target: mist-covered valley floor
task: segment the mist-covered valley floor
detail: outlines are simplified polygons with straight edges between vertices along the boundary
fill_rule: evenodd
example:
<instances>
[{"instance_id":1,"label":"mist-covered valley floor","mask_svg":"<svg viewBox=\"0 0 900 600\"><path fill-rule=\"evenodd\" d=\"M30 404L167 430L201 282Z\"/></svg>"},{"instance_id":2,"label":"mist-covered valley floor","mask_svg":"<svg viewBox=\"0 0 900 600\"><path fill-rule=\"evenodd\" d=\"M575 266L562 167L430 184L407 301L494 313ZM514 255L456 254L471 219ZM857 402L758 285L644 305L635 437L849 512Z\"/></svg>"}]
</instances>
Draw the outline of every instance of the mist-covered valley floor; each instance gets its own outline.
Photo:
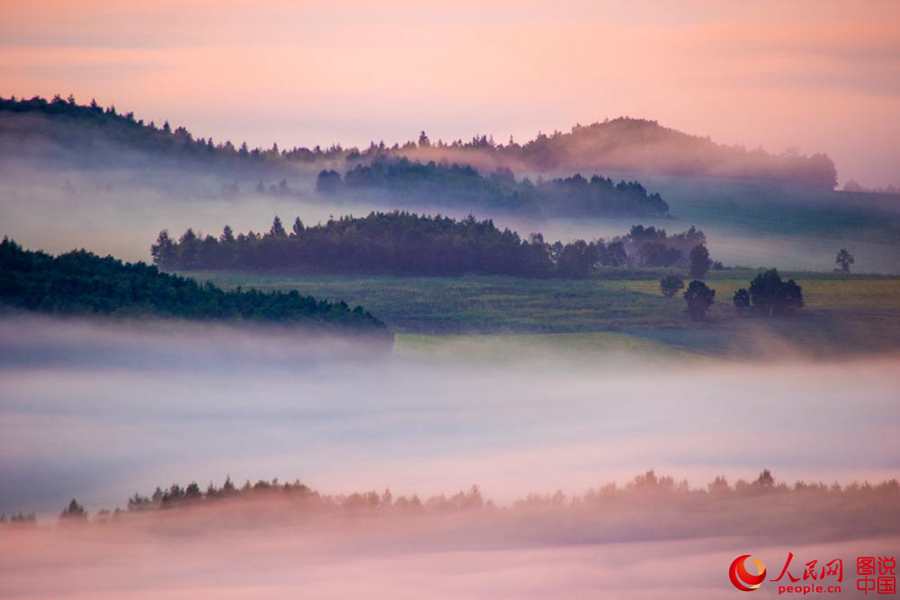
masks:
<instances>
[{"instance_id":1,"label":"mist-covered valley floor","mask_svg":"<svg viewBox=\"0 0 900 600\"><path fill-rule=\"evenodd\" d=\"M177 522L183 515L167 516L164 523L135 521L126 524L20 531L0 538L5 597L39 600L60 599L158 599L255 598L271 600L299 597L331 599L356 598L428 598L523 599L612 596L629 599L676 598L733 598L736 591L728 581L727 567L738 553L752 552L766 563L773 580L790 552L794 555L792 575L802 575L801 558L826 562L838 558L845 561L844 595L854 598L853 556L892 556L900 537L886 534L842 540L812 541L793 528L794 541L751 535L716 535L606 542L593 538L589 519L568 516L562 537L552 526L524 541L508 534L524 529L534 530L534 515L520 514L444 516L415 519L345 517L318 529L301 524L259 525L235 529L215 523L204 529ZM768 583L759 591L763 597L776 597L777 584ZM212 520L226 520L228 513L209 515Z\"/></svg>"},{"instance_id":2,"label":"mist-covered valley floor","mask_svg":"<svg viewBox=\"0 0 900 600\"><path fill-rule=\"evenodd\" d=\"M545 346L498 362L448 346L439 358L411 347L376 351L347 340L273 328L213 326L174 322L56 319L17 316L0 320L0 513L38 512L38 526L8 525L0 531L0 568L6 598L352 597L507 598L576 597L604 592L627 598L727 596L726 566L739 552L752 551L774 567L788 553L821 558L893 551L900 539L896 483L866 489L896 476L900 451L900 410L896 402L897 355L822 362L794 358L654 360L639 349L593 354L583 361ZM125 499L177 482L220 485L226 479L299 481L340 501L347 493L372 491L382 504L366 510L308 509L278 495L165 511L127 512L122 519L96 516L101 509L125 508ZM478 485L478 505L460 510L433 509L428 499L468 492ZM58 514L73 496L93 515L89 523L57 523ZM764 468L788 487L759 489L753 482ZM424 512L404 510L398 499L415 495L426 502ZM732 491L704 490L718 476L726 476ZM792 488L797 480L825 484L805 491ZM672 480L633 476L652 470Z\"/></svg>"},{"instance_id":3,"label":"mist-covered valley floor","mask_svg":"<svg viewBox=\"0 0 900 600\"><path fill-rule=\"evenodd\" d=\"M456 491L478 483L494 501L507 502L532 492L578 491L604 481L621 481L650 468L702 485L719 474L750 479L766 467L785 480L840 481L888 479L896 474L900 418L896 400L896 355L817 362L779 356L774 360L651 360L639 351L599 353L582 362L547 348L502 361L467 360L465 345L455 354L451 345L439 357L414 351L375 352L338 339L304 338L303 333L181 324L106 323L21 318L0 320L0 411L0 475L5 483L0 512L33 511L52 515L72 495L94 508L110 508L133 493L169 482L293 478L334 493L389 487L396 492L426 494Z\"/></svg>"}]
</instances>

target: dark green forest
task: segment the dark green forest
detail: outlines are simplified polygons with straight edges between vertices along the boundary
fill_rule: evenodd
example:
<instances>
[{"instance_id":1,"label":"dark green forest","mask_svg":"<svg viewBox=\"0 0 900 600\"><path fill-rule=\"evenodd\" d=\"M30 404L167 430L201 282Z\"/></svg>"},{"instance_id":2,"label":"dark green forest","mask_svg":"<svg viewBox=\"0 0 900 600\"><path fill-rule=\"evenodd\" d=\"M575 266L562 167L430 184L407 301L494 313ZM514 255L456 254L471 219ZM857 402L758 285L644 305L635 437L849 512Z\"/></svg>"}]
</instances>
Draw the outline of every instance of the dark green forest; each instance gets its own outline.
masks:
<instances>
[{"instance_id":1,"label":"dark green forest","mask_svg":"<svg viewBox=\"0 0 900 600\"><path fill-rule=\"evenodd\" d=\"M133 317L151 316L220 321L248 321L302 325L317 328L339 328L386 333L385 325L360 307L352 308L342 302L334 303L300 295L297 291L264 293L256 290L225 291L209 283L199 284L191 279L160 272L156 267L142 263L125 263L110 256L102 257L83 250L72 251L55 257L43 252L26 250L11 240L0 241L0 302L7 307L63 315L99 314Z\"/></svg>"},{"instance_id":2,"label":"dark green forest","mask_svg":"<svg viewBox=\"0 0 900 600\"><path fill-rule=\"evenodd\" d=\"M615 181L595 175L588 180L580 175L533 183L527 177L518 182L510 169L500 168L485 176L470 165L413 162L405 158L380 157L367 164L357 164L343 176L332 170L322 170L317 181L317 189L324 194L344 194L356 197L381 193L393 202L425 202L431 205L519 212L549 216L668 216L669 207L659 194L649 192L637 181Z\"/></svg>"},{"instance_id":3,"label":"dark green forest","mask_svg":"<svg viewBox=\"0 0 900 600\"><path fill-rule=\"evenodd\" d=\"M363 218L346 216L307 228L298 217L288 231L277 216L267 234L251 232L236 235L227 225L219 237L201 236L189 229L176 241L165 231L161 232L151 251L155 263L163 269L180 270L232 270L331 273L354 273L441 276L473 274L579 278L588 278L600 267L617 267L635 264L642 266L673 266L684 260L685 252L678 247L689 248L705 243L703 233L692 228L685 233L668 236L664 230L635 226L627 236L607 242L603 240L547 243L540 234L532 234L526 241L509 229L500 229L490 220L476 220L472 215L463 220L396 211L388 213L374 212Z\"/></svg>"}]
</instances>

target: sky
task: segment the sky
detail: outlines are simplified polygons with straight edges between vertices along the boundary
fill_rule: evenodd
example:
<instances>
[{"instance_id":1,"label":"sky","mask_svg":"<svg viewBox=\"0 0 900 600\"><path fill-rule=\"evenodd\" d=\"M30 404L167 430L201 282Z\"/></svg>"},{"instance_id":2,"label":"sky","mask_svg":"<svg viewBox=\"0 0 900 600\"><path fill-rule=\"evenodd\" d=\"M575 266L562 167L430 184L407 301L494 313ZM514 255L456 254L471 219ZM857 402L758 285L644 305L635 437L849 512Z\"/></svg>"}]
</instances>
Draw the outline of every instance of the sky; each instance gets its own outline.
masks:
<instances>
[{"instance_id":1,"label":"sky","mask_svg":"<svg viewBox=\"0 0 900 600\"><path fill-rule=\"evenodd\" d=\"M374 139L390 142L415 138L423 128L434 139L466 138L483 132L504 141L511 135L521 141L546 132L623 115L654 119L667 126L727 143L774 151L827 152L836 162L841 183L851 178L870 186L900 185L900 3L882 0L862 2L818 0L739 2L675 1L441 1L381 0L377 2L165 0L118 2L52 0L39 3L0 0L0 96L73 95L82 102L93 98L144 119L186 126L198 136L266 146L365 144Z\"/></svg>"}]
</instances>

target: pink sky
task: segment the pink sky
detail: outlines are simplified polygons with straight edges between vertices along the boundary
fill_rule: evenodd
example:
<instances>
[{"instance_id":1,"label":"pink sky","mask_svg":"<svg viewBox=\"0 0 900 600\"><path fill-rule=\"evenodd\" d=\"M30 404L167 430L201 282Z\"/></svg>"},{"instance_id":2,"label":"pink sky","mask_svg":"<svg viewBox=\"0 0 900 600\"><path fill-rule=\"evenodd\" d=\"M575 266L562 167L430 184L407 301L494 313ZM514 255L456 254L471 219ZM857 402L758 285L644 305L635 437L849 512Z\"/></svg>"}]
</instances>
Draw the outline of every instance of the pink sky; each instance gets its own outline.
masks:
<instances>
[{"instance_id":1,"label":"pink sky","mask_svg":"<svg viewBox=\"0 0 900 600\"><path fill-rule=\"evenodd\" d=\"M333 3L316 1L216 2L205 0L114 2L60 1L39 3L2 3L0 23L0 95L73 94L82 102L93 98L144 118L186 125L198 135L262 145L366 144L370 139L409 139L425 128L434 139L491 133L498 139L531 137L538 131L567 130L573 125L623 115L651 118L669 126L724 142L781 151L826 152L836 160L842 182L851 177L869 185L900 184L900 3L885 1L710 2L496 1L413 2L408 0Z\"/></svg>"}]
</instances>

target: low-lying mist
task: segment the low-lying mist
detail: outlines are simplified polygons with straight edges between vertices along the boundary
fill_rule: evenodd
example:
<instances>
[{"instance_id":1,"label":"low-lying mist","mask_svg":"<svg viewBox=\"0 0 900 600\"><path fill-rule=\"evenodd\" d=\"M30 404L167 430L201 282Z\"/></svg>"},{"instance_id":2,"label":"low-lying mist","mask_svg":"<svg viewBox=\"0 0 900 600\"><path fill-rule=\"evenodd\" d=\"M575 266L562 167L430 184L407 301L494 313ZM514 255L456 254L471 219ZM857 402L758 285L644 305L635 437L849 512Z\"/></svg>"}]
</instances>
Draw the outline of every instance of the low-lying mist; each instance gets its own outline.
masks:
<instances>
[{"instance_id":1,"label":"low-lying mist","mask_svg":"<svg viewBox=\"0 0 900 600\"><path fill-rule=\"evenodd\" d=\"M368 354L353 341L326 340L278 330L154 324L97 324L86 321L20 318L0 320L0 512L35 511L52 515L73 495L92 509L113 506L132 494L170 481L207 481L299 478L312 487L336 493L389 487L397 493L426 495L478 486L501 505L532 492L576 491L654 468L701 485L720 474L751 479L765 466L785 480L841 481L881 480L896 476L900 451L900 408L896 403L897 357L822 363L791 360L743 362L703 360L659 362L634 354L599 354L581 362L551 351L526 353L522 360L493 361L444 351L439 361L414 351Z\"/></svg>"},{"instance_id":2,"label":"low-lying mist","mask_svg":"<svg viewBox=\"0 0 900 600\"><path fill-rule=\"evenodd\" d=\"M29 162L4 165L0 185L0 220L4 224L2 234L15 239L29 247L57 253L81 247L102 255L111 254L121 259L149 261L151 243L162 229L181 232L190 227L218 235L225 224L267 232L274 214L291 215L302 213L309 222L326 220L334 211L316 201L302 201L304 191L298 189L296 197L257 193L254 187L258 182L148 163L145 169L47 169ZM299 188L306 180L306 175L299 171L293 184ZM230 190L235 184L241 191L236 194Z\"/></svg>"},{"instance_id":3,"label":"low-lying mist","mask_svg":"<svg viewBox=\"0 0 900 600\"><path fill-rule=\"evenodd\" d=\"M275 214L288 224L298 215L308 225L350 213L361 217L371 211L399 208L463 218L473 211L451 207L437 199L399 206L389 197L364 200L323 198L314 193L316 171L299 169L286 178L288 192L278 190L281 173L263 181L248 175L207 172L148 161L144 168L84 169L62 166L52 169L34 162L8 162L0 168L0 235L10 236L27 247L56 253L81 248L127 260L150 260L150 245L163 228L176 237L188 228L217 237L226 223L237 231L267 232ZM768 267L796 270L833 270L836 250L847 246L855 256L858 272L898 273L900 228L895 212L851 203L841 203L833 193L802 208L781 201L764 204L756 194L708 184L687 184L665 179L649 182L672 205L672 219L640 218L545 219L474 211L477 218L493 218L499 227L509 227L525 238L532 232L542 232L546 240L609 239L626 233L634 224L654 225L675 233L694 225L705 231L713 258L731 266Z\"/></svg>"},{"instance_id":4,"label":"low-lying mist","mask_svg":"<svg viewBox=\"0 0 900 600\"><path fill-rule=\"evenodd\" d=\"M649 473L620 488L606 486L575 497L533 495L507 508L484 502L476 490L425 502L393 497L389 492L325 498L303 486L273 483L240 490L218 488L214 495L196 496L150 509L138 499L129 511L41 524L0 524L0 569L6 598L346 598L361 595L376 598L526 598L615 596L625 598L654 598L661 592L677 598L717 598L736 593L727 581L727 567L735 556L748 552L763 560L774 577L791 552L796 555L791 578L808 562L845 561L845 589L854 589L852 567L855 556L891 556L900 541L900 510L896 480L876 487L860 486L848 488L774 486L764 475L756 482L732 488L717 481L708 490L694 490Z\"/></svg>"},{"instance_id":5,"label":"low-lying mist","mask_svg":"<svg viewBox=\"0 0 900 600\"><path fill-rule=\"evenodd\" d=\"M790 551L801 561L843 558L848 569L857 555L894 554L900 541L896 484L835 490L830 484L894 479L900 469L900 409L896 402L897 357L835 362L776 361L650 360L640 354L599 354L584 358L531 348L521 358L493 361L447 348L438 360L413 348L386 355L344 340L274 328L211 326L171 322L98 321L15 316L0 321L0 513L39 512L39 524L0 524L0 577L3 597L35 599L264 598L531 598L604 596L632 599L733 597L726 570L733 557L750 551L776 572ZM103 517L99 509L126 508L126 499L175 482L221 483L227 475L235 482L295 478L329 497L296 495L273 489ZM92 513L89 522L59 522L57 516L74 496ZM765 466L788 488L734 483L754 480ZM823 487L793 489L793 480L824 481ZM718 475L726 475L733 487L704 487ZM676 480L636 475L652 468ZM405 503L415 495L423 506Z\"/></svg>"}]
</instances>

